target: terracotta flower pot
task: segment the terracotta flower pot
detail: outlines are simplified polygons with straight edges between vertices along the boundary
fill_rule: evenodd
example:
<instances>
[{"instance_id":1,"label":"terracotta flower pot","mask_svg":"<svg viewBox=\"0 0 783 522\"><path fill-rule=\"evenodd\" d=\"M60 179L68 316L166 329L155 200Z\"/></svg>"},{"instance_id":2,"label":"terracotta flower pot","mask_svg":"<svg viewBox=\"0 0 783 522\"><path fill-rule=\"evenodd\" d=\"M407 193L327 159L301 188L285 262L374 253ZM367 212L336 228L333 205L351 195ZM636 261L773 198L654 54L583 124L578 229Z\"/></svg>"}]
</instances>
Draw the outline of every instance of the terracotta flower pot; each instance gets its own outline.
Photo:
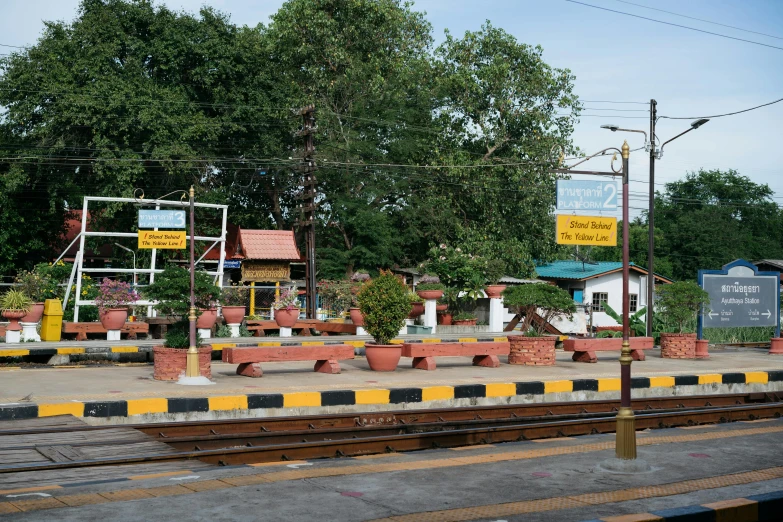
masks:
<instances>
[{"instance_id":1,"label":"terracotta flower pot","mask_svg":"<svg viewBox=\"0 0 783 522\"><path fill-rule=\"evenodd\" d=\"M38 323L41 319L43 314L44 308L44 302L33 304L30 310L21 320L21 322L28 323Z\"/></svg>"},{"instance_id":2,"label":"terracotta flower pot","mask_svg":"<svg viewBox=\"0 0 783 522\"><path fill-rule=\"evenodd\" d=\"M244 320L245 312L245 306L222 306L222 314L226 324L240 324Z\"/></svg>"},{"instance_id":3,"label":"terracotta flower pot","mask_svg":"<svg viewBox=\"0 0 783 522\"><path fill-rule=\"evenodd\" d=\"M509 364L550 366L555 364L555 349L556 337L531 337L520 335L508 335L508 339L510 344Z\"/></svg>"},{"instance_id":4,"label":"terracotta flower pot","mask_svg":"<svg viewBox=\"0 0 783 522\"><path fill-rule=\"evenodd\" d=\"M217 321L217 308L211 308L209 309L200 309L201 315L197 319L196 324L197 328L202 329L210 329L214 327Z\"/></svg>"},{"instance_id":5,"label":"terracotta flower pot","mask_svg":"<svg viewBox=\"0 0 783 522\"><path fill-rule=\"evenodd\" d=\"M416 291L417 295L423 299L428 300L437 300L443 296L443 290L423 290L421 291Z\"/></svg>"},{"instance_id":6,"label":"terracotta flower pot","mask_svg":"<svg viewBox=\"0 0 783 522\"><path fill-rule=\"evenodd\" d=\"M461 326L475 326L477 321L477 319L473 318L475 319L454 320L452 320L452 324L454 325Z\"/></svg>"},{"instance_id":7,"label":"terracotta flower pot","mask_svg":"<svg viewBox=\"0 0 783 522\"><path fill-rule=\"evenodd\" d=\"M709 340L704 339L696 341L695 350L695 357L698 359L705 359L709 358L708 346Z\"/></svg>"},{"instance_id":8,"label":"terracotta flower pot","mask_svg":"<svg viewBox=\"0 0 783 522\"><path fill-rule=\"evenodd\" d=\"M99 318L102 325L106 330L120 330L124 325L127 319L129 312L127 308L112 308L104 310L104 312L99 314Z\"/></svg>"},{"instance_id":9,"label":"terracotta flower pot","mask_svg":"<svg viewBox=\"0 0 783 522\"><path fill-rule=\"evenodd\" d=\"M663 358L696 359L696 333L660 333L661 355Z\"/></svg>"},{"instance_id":10,"label":"terracotta flower pot","mask_svg":"<svg viewBox=\"0 0 783 522\"><path fill-rule=\"evenodd\" d=\"M21 319L26 315L26 311L14 310L3 310L1 315L5 318L9 320L9 324L6 328L7 331L21 331L22 329L19 323L19 319Z\"/></svg>"},{"instance_id":11,"label":"terracotta flower pot","mask_svg":"<svg viewBox=\"0 0 783 522\"><path fill-rule=\"evenodd\" d=\"M187 349L173 348L162 346L153 346L154 368L154 380L175 381L185 373L187 364ZM212 349L211 345L205 345L198 348L199 368L201 376L211 378L211 361Z\"/></svg>"},{"instance_id":12,"label":"terracotta flower pot","mask_svg":"<svg viewBox=\"0 0 783 522\"><path fill-rule=\"evenodd\" d=\"M448 305L446 304L437 304L436 307L436 312L440 313L444 312L448 309Z\"/></svg>"},{"instance_id":13,"label":"terracotta flower pot","mask_svg":"<svg viewBox=\"0 0 783 522\"><path fill-rule=\"evenodd\" d=\"M425 310L424 303L413 303L412 305L412 309L408 317L410 319L414 319L420 316L424 313Z\"/></svg>"},{"instance_id":14,"label":"terracotta flower pot","mask_svg":"<svg viewBox=\"0 0 783 522\"><path fill-rule=\"evenodd\" d=\"M450 313L444 313L438 315L438 324L443 325L452 325L452 321L453 315Z\"/></svg>"},{"instance_id":15,"label":"terracotta flower pot","mask_svg":"<svg viewBox=\"0 0 783 522\"><path fill-rule=\"evenodd\" d=\"M367 343L365 346L366 357L371 370L375 371L386 372L396 370L402 353L402 345L380 345Z\"/></svg>"},{"instance_id":16,"label":"terracotta flower pot","mask_svg":"<svg viewBox=\"0 0 783 522\"><path fill-rule=\"evenodd\" d=\"M299 308L295 308L291 309L282 309L274 311L274 317L275 321L279 327L285 327L289 328L293 327L299 318L300 310Z\"/></svg>"},{"instance_id":17,"label":"terracotta flower pot","mask_svg":"<svg viewBox=\"0 0 783 522\"><path fill-rule=\"evenodd\" d=\"M771 338L769 355L783 355L783 338Z\"/></svg>"},{"instance_id":18,"label":"terracotta flower pot","mask_svg":"<svg viewBox=\"0 0 783 522\"><path fill-rule=\"evenodd\" d=\"M484 290L488 298L497 298L501 297L501 293L506 289L506 285L487 285Z\"/></svg>"},{"instance_id":19,"label":"terracotta flower pot","mask_svg":"<svg viewBox=\"0 0 783 522\"><path fill-rule=\"evenodd\" d=\"M353 324L360 327L364 326L364 319L359 308L353 307L349 309L350 318Z\"/></svg>"}]
</instances>

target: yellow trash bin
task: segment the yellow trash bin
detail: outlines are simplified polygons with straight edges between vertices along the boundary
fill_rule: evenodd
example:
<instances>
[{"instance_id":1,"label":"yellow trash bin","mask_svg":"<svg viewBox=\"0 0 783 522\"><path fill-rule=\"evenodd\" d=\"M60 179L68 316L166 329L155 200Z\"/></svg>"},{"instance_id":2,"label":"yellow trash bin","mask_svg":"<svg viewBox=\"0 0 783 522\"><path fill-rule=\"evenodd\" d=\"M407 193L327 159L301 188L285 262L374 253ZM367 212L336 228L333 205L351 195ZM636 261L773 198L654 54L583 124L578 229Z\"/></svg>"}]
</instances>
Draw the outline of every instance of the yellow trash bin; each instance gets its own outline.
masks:
<instances>
[{"instance_id":1,"label":"yellow trash bin","mask_svg":"<svg viewBox=\"0 0 783 522\"><path fill-rule=\"evenodd\" d=\"M42 341L60 341L63 321L63 315L62 304L59 299L48 299L45 301L40 336Z\"/></svg>"}]
</instances>

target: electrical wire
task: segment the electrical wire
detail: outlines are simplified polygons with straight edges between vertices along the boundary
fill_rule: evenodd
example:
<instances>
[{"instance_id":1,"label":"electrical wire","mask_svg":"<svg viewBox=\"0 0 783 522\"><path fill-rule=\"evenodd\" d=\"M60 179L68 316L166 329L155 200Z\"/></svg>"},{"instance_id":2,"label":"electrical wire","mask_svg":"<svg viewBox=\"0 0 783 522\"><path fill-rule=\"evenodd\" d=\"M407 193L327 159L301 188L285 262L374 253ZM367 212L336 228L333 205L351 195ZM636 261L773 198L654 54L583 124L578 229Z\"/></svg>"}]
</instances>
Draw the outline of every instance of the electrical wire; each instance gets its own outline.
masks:
<instances>
[{"instance_id":1,"label":"electrical wire","mask_svg":"<svg viewBox=\"0 0 783 522\"><path fill-rule=\"evenodd\" d=\"M745 39L726 35L670 22L659 20L643 16L625 12L598 6L575 0L564 0L567 2L581 5L601 10L646 20L658 23L672 26L712 35L729 39L753 44L783 51L783 47L781 47Z\"/></svg>"},{"instance_id":2,"label":"electrical wire","mask_svg":"<svg viewBox=\"0 0 783 522\"><path fill-rule=\"evenodd\" d=\"M764 107L772 105L783 101L783 98L782 98L760 105L746 109L741 110L733 112L715 115L707 116L685 117L680 117L660 116L659 119L673 119L677 120L688 119L700 119L702 118L711 119L729 116L743 113L755 110Z\"/></svg>"}]
</instances>

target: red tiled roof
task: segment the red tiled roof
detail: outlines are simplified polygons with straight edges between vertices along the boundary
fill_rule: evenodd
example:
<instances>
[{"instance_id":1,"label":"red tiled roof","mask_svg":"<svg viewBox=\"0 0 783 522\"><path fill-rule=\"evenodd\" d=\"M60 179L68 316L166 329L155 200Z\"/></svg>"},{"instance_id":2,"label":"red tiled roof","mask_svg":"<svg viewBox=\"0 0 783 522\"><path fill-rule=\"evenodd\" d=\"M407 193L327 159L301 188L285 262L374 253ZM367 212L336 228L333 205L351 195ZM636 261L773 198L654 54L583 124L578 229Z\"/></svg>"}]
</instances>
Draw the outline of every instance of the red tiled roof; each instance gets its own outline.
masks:
<instances>
[{"instance_id":1,"label":"red tiled roof","mask_svg":"<svg viewBox=\"0 0 783 522\"><path fill-rule=\"evenodd\" d=\"M293 231L279 230L249 230L239 229L239 243L234 258L241 258L252 260L274 260L301 261L301 256L297 246Z\"/></svg>"}]
</instances>

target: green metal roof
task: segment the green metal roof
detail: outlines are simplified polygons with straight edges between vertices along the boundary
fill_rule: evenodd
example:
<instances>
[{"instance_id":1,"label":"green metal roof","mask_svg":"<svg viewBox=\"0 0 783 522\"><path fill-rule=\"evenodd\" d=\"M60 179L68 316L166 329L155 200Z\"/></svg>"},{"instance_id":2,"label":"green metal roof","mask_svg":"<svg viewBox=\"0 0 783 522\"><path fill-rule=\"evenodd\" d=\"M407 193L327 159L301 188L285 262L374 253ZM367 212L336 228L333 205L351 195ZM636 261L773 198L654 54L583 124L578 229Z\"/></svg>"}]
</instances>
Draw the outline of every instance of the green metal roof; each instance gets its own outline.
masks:
<instances>
[{"instance_id":1,"label":"green metal roof","mask_svg":"<svg viewBox=\"0 0 783 522\"><path fill-rule=\"evenodd\" d=\"M554 279L567 279L580 280L600 275L609 272L615 271L622 268L622 262L605 262L583 263L580 261L554 261L544 265L536 265L536 271L539 277ZM635 266L633 262L630 266Z\"/></svg>"}]
</instances>

